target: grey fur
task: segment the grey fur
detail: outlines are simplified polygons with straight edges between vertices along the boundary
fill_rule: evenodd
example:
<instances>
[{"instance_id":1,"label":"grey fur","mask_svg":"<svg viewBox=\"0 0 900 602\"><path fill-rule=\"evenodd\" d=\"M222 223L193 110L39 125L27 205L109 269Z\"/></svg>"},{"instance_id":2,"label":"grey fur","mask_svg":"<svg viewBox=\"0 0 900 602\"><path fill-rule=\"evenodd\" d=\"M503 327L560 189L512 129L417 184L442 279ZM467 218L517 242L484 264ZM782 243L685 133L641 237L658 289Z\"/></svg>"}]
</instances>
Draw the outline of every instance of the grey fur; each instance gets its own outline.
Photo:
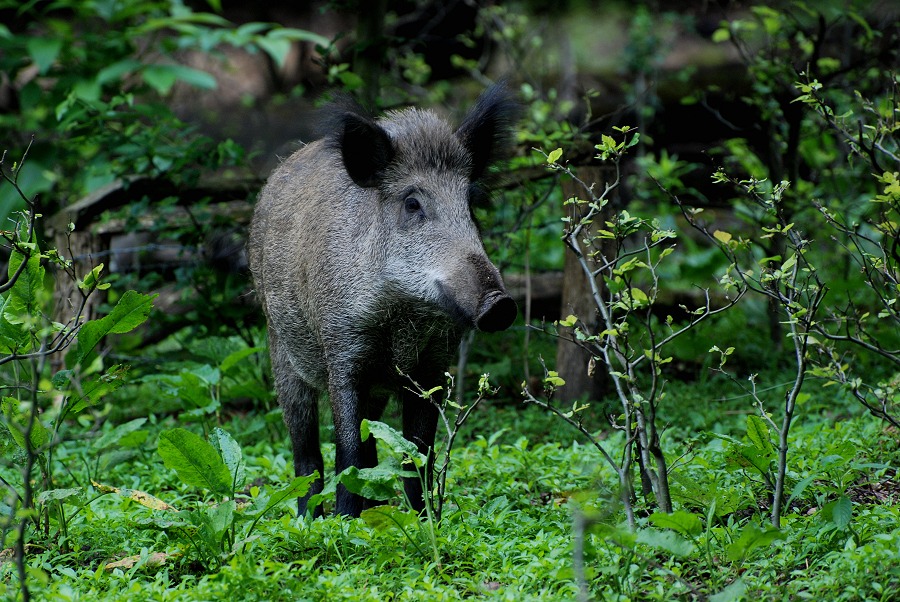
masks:
<instances>
[{"instance_id":1,"label":"grey fur","mask_svg":"<svg viewBox=\"0 0 900 602\"><path fill-rule=\"evenodd\" d=\"M360 442L360 420L379 418L390 395L397 395L403 405L403 435L427 454L433 445L438 415L431 405L405 390L397 369L429 387L440 383L464 333L469 329L502 330L515 319L515 305L506 292L499 273L487 257L469 207L469 196L505 137L514 106L502 87L487 90L457 132L433 113L413 108L389 113L376 121L346 102L334 111L331 135L299 150L275 169L261 193L250 229L248 257L257 293L268 320L269 343L276 388L292 441L296 474L324 472L318 437L318 397L328 390L334 418L337 472L349 466L368 467L376 464L374 441ZM369 502L338 486L336 512L356 516ZM418 509L423 507L420 480L408 478L404 488ZM322 490L321 478L298 506L305 514L308 496Z\"/></svg>"}]
</instances>

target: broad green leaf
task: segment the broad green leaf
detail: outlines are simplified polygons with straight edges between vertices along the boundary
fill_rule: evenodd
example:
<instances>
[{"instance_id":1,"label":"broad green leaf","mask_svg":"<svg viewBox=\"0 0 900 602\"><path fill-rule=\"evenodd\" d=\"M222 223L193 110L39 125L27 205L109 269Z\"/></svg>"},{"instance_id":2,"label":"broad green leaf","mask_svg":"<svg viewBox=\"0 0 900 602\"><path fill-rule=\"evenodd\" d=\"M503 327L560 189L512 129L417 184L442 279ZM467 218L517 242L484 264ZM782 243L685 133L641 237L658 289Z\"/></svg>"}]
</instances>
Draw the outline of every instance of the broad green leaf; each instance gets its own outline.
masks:
<instances>
[{"instance_id":1,"label":"broad green leaf","mask_svg":"<svg viewBox=\"0 0 900 602\"><path fill-rule=\"evenodd\" d=\"M38 68L39 74L45 74L55 62L59 54L62 47L63 40L59 38L49 37L37 37L29 38L26 45L29 55L34 63Z\"/></svg>"},{"instance_id":2,"label":"broad green leaf","mask_svg":"<svg viewBox=\"0 0 900 602\"><path fill-rule=\"evenodd\" d=\"M384 423L376 421L363 420L361 427L361 437L363 441L367 440L370 434L379 440L384 442L396 453L405 459L411 459L416 466L423 466L426 462L426 456L420 452L415 444L409 441L398 431Z\"/></svg>"},{"instance_id":3,"label":"broad green leaf","mask_svg":"<svg viewBox=\"0 0 900 602\"><path fill-rule=\"evenodd\" d=\"M104 267L104 263L100 263L89 272L85 276L78 284L79 288L86 293L95 288L102 290L109 288L109 284L100 284L101 273Z\"/></svg>"},{"instance_id":4,"label":"broad green leaf","mask_svg":"<svg viewBox=\"0 0 900 602\"><path fill-rule=\"evenodd\" d=\"M764 420L758 416L752 414L747 416L747 435L753 446L765 457L773 457L775 453L771 440L768 426Z\"/></svg>"},{"instance_id":5,"label":"broad green leaf","mask_svg":"<svg viewBox=\"0 0 900 602\"><path fill-rule=\"evenodd\" d=\"M669 531L660 531L652 529L645 529L638 532L636 541L649 546L655 549L670 553L676 556L683 557L688 556L693 553L695 546L691 542L686 540L676 533Z\"/></svg>"},{"instance_id":6,"label":"broad green leaf","mask_svg":"<svg viewBox=\"0 0 900 602\"><path fill-rule=\"evenodd\" d=\"M649 517L650 522L658 528L672 529L684 535L695 535L700 533L702 529L702 525L699 517L692 513L681 510L670 513L656 512Z\"/></svg>"},{"instance_id":7,"label":"broad green leaf","mask_svg":"<svg viewBox=\"0 0 900 602\"><path fill-rule=\"evenodd\" d=\"M645 307L649 303L649 299L645 292L638 288L631 288L630 293L632 299L636 308L640 308Z\"/></svg>"},{"instance_id":8,"label":"broad green leaf","mask_svg":"<svg viewBox=\"0 0 900 602\"><path fill-rule=\"evenodd\" d=\"M268 39L284 39L292 41L296 41L311 42L316 45L323 47L327 47L331 44L331 40L319 34L309 31L301 29L281 27L273 29L266 33L265 37Z\"/></svg>"},{"instance_id":9,"label":"broad green leaf","mask_svg":"<svg viewBox=\"0 0 900 602\"><path fill-rule=\"evenodd\" d=\"M741 457L751 466L752 466L762 474L767 474L771 466L773 457L772 455L764 452L752 445L742 445L739 449Z\"/></svg>"},{"instance_id":10,"label":"broad green leaf","mask_svg":"<svg viewBox=\"0 0 900 602\"><path fill-rule=\"evenodd\" d=\"M763 529L754 524L749 524L743 528L739 537L731 544L726 549L727 558L731 561L741 561L749 555L755 549L769 546L774 542L784 537L781 532L773 527L769 526Z\"/></svg>"},{"instance_id":11,"label":"broad green leaf","mask_svg":"<svg viewBox=\"0 0 900 602\"><path fill-rule=\"evenodd\" d=\"M347 468L338 476L338 480L351 492L366 498L376 500L387 500L396 496L396 483L398 478L417 475L416 473L406 470L392 457L373 468L360 469L353 466Z\"/></svg>"},{"instance_id":12,"label":"broad green leaf","mask_svg":"<svg viewBox=\"0 0 900 602\"><path fill-rule=\"evenodd\" d=\"M273 38L269 37L261 37L256 40L256 44L265 51L279 68L283 67L286 59L292 47L291 41L286 39Z\"/></svg>"},{"instance_id":13,"label":"broad green leaf","mask_svg":"<svg viewBox=\"0 0 900 602\"><path fill-rule=\"evenodd\" d=\"M122 437L137 430L146 423L147 418L138 418L122 424L118 425L95 440L92 445L93 449L101 450L112 445L118 445Z\"/></svg>"},{"instance_id":14,"label":"broad green leaf","mask_svg":"<svg viewBox=\"0 0 900 602\"><path fill-rule=\"evenodd\" d=\"M732 235L727 232L719 230L715 230L713 233L713 237L717 240L725 244L726 244L732 240Z\"/></svg>"},{"instance_id":15,"label":"broad green leaf","mask_svg":"<svg viewBox=\"0 0 900 602\"><path fill-rule=\"evenodd\" d=\"M234 500L228 500L217 505L211 506L207 506L191 514L192 522L201 527L201 534L212 548L218 549L222 537L227 529L231 526L234 521L234 513L236 508L236 504Z\"/></svg>"},{"instance_id":16,"label":"broad green leaf","mask_svg":"<svg viewBox=\"0 0 900 602\"><path fill-rule=\"evenodd\" d=\"M549 153L547 157L547 162L550 164L555 164L561 157L564 151L560 148L557 148Z\"/></svg>"},{"instance_id":17,"label":"broad green leaf","mask_svg":"<svg viewBox=\"0 0 900 602\"><path fill-rule=\"evenodd\" d=\"M848 497L843 495L825 505L822 510L822 515L827 519L834 523L837 528L841 530L845 529L850 523L852 516L852 500Z\"/></svg>"},{"instance_id":18,"label":"broad green leaf","mask_svg":"<svg viewBox=\"0 0 900 602\"><path fill-rule=\"evenodd\" d=\"M420 519L418 514L413 512L405 511L397 507L384 505L371 508L364 510L359 517L370 527L378 531L383 531L397 528L404 529L417 525Z\"/></svg>"},{"instance_id":19,"label":"broad green leaf","mask_svg":"<svg viewBox=\"0 0 900 602\"><path fill-rule=\"evenodd\" d=\"M171 89L178 80L202 89L215 89L217 85L216 79L208 73L182 65L150 65L143 70L142 75L145 82L159 94L163 96L169 93Z\"/></svg>"},{"instance_id":20,"label":"broad green leaf","mask_svg":"<svg viewBox=\"0 0 900 602\"><path fill-rule=\"evenodd\" d=\"M4 397L0 404L10 434L18 446L23 449L38 450L48 443L51 437L50 433L36 415L32 421L30 409L21 405L18 399L11 397ZM30 421L32 423L27 446L25 436Z\"/></svg>"},{"instance_id":21,"label":"broad green leaf","mask_svg":"<svg viewBox=\"0 0 900 602\"><path fill-rule=\"evenodd\" d=\"M158 451L164 462L165 466L175 471L185 484L209 490L218 495L232 495L232 479L228 468L213 446L203 438L185 429L176 428L159 434Z\"/></svg>"},{"instance_id":22,"label":"broad green leaf","mask_svg":"<svg viewBox=\"0 0 900 602\"><path fill-rule=\"evenodd\" d=\"M45 270L41 263L41 258L39 254L35 253L28 258L25 266L8 295L8 302L4 308L4 319L14 324L27 324L31 318L39 316L41 312ZM20 253L12 253L8 261L8 277L12 278L25 258Z\"/></svg>"},{"instance_id":23,"label":"broad green leaf","mask_svg":"<svg viewBox=\"0 0 900 602\"><path fill-rule=\"evenodd\" d=\"M43 491L36 496L36 501L39 503L44 504L50 501L64 500L74 496L80 495L82 491L81 487L77 488L56 489Z\"/></svg>"},{"instance_id":24,"label":"broad green leaf","mask_svg":"<svg viewBox=\"0 0 900 602\"><path fill-rule=\"evenodd\" d=\"M565 319L557 321L559 325L565 327L572 327L576 324L578 319L575 315L569 314Z\"/></svg>"},{"instance_id":25,"label":"broad green leaf","mask_svg":"<svg viewBox=\"0 0 900 602\"><path fill-rule=\"evenodd\" d=\"M210 441L214 447L220 454L231 475L234 489L238 489L243 485L245 478L245 466L240 445L235 441L229 433L221 428L217 427L211 432Z\"/></svg>"},{"instance_id":26,"label":"broad green leaf","mask_svg":"<svg viewBox=\"0 0 900 602\"><path fill-rule=\"evenodd\" d=\"M782 264L781 269L782 272L786 272L790 270L795 266L797 262L797 258L796 254L793 254Z\"/></svg>"},{"instance_id":27,"label":"broad green leaf","mask_svg":"<svg viewBox=\"0 0 900 602\"><path fill-rule=\"evenodd\" d=\"M747 586L741 578L737 578L734 582L727 586L719 592L709 597L708 602L739 602L746 599Z\"/></svg>"},{"instance_id":28,"label":"broad green leaf","mask_svg":"<svg viewBox=\"0 0 900 602\"><path fill-rule=\"evenodd\" d=\"M0 344L5 353L21 352L29 349L31 345L31 339L30 335L22 326L17 312L8 311L17 304L12 301L12 296L8 294L5 297L0 295Z\"/></svg>"},{"instance_id":29,"label":"broad green leaf","mask_svg":"<svg viewBox=\"0 0 900 602\"><path fill-rule=\"evenodd\" d=\"M251 347L249 348L241 349L230 354L223 359L219 367L219 371L223 374L244 359L252 355L265 350L265 347Z\"/></svg>"},{"instance_id":30,"label":"broad green leaf","mask_svg":"<svg viewBox=\"0 0 900 602\"><path fill-rule=\"evenodd\" d=\"M103 85L115 81L120 80L123 76L128 75L137 70L142 66L142 62L132 59L125 59L116 62L103 68L97 73L96 80L96 84Z\"/></svg>"},{"instance_id":31,"label":"broad green leaf","mask_svg":"<svg viewBox=\"0 0 900 602\"><path fill-rule=\"evenodd\" d=\"M819 474L814 472L797 483L792 490L787 502L783 506L789 509L793 500L800 496L809 484L819 476Z\"/></svg>"},{"instance_id":32,"label":"broad green leaf","mask_svg":"<svg viewBox=\"0 0 900 602\"><path fill-rule=\"evenodd\" d=\"M100 340L110 334L122 334L132 330L144 322L148 317L153 306L153 301L157 295L147 295L138 293L134 291L126 291L111 312L105 317L87 322L79 330L76 346L66 357L67 366L72 367L82 363L89 355Z\"/></svg>"},{"instance_id":33,"label":"broad green leaf","mask_svg":"<svg viewBox=\"0 0 900 602\"><path fill-rule=\"evenodd\" d=\"M264 515L276 506L288 500L292 500L306 495L312 485L319 476L317 471L311 475L295 477L288 485L272 492L269 496L266 504L260 515Z\"/></svg>"},{"instance_id":34,"label":"broad green leaf","mask_svg":"<svg viewBox=\"0 0 900 602\"><path fill-rule=\"evenodd\" d=\"M71 396L68 402L69 406L68 410L69 414L76 414L88 407L95 405L106 395L118 389L126 382L124 378L130 370L129 366L113 365L103 375L93 376L83 381L80 386L67 391L67 383L72 377L72 370L63 370L55 375L52 382L57 389L68 392Z\"/></svg>"},{"instance_id":35,"label":"broad green leaf","mask_svg":"<svg viewBox=\"0 0 900 602\"><path fill-rule=\"evenodd\" d=\"M730 30L726 27L722 27L715 30L713 33L711 38L714 43L720 43L728 41L731 37Z\"/></svg>"}]
</instances>

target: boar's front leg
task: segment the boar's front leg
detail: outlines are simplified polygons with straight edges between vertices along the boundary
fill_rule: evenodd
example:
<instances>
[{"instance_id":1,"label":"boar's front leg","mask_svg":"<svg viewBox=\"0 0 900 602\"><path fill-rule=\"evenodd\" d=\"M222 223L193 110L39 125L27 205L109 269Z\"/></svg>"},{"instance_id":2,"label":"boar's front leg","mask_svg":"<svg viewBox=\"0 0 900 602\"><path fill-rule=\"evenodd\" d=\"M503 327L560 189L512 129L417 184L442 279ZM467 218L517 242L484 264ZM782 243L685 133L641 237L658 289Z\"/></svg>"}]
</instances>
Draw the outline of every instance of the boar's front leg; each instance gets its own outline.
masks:
<instances>
[{"instance_id":1,"label":"boar's front leg","mask_svg":"<svg viewBox=\"0 0 900 602\"><path fill-rule=\"evenodd\" d=\"M425 454L427 458L426 465L418 470L418 477L404 478L404 488L406 496L413 508L420 513L424 512L425 504L423 493L423 482L426 491L430 492L433 484L434 453L433 449L438 419L438 410L431 402L405 389L401 395L402 407L403 433L405 438L416 445L420 453ZM439 378L419 382L440 382ZM405 466L409 470L417 470L412 466Z\"/></svg>"},{"instance_id":2,"label":"boar's front leg","mask_svg":"<svg viewBox=\"0 0 900 602\"><path fill-rule=\"evenodd\" d=\"M343 371L332 368L329 378L330 384L329 388L334 422L336 451L335 456L335 470L338 475L351 465L360 468L371 468L377 464L375 440L372 436L366 442L362 442L360 432L363 409L360 398L358 382ZM369 505L365 499L351 492L342 484L338 484L336 491L336 514L358 517L363 509Z\"/></svg>"},{"instance_id":3,"label":"boar's front leg","mask_svg":"<svg viewBox=\"0 0 900 602\"><path fill-rule=\"evenodd\" d=\"M297 375L286 352L278 343L277 337L270 328L269 335L270 353L275 384L285 423L288 429L292 443L295 473L296 476L306 476L318 471L319 476L313 484L307 494L298 500L298 515L305 516L309 497L322 491L324 465L320 446L318 412L318 393ZM322 516L321 506L316 506L313 516Z\"/></svg>"}]
</instances>

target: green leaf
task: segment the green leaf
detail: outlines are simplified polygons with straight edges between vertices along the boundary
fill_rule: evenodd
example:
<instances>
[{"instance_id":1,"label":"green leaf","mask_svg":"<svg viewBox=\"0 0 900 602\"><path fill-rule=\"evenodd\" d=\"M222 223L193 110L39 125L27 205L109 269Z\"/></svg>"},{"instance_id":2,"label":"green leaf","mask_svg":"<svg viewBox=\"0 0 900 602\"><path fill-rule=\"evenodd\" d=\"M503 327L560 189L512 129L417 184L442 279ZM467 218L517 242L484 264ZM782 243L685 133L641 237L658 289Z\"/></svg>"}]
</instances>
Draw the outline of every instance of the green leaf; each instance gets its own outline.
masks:
<instances>
[{"instance_id":1,"label":"green leaf","mask_svg":"<svg viewBox=\"0 0 900 602\"><path fill-rule=\"evenodd\" d=\"M36 415L31 423L31 429L27 447L25 435L31 416L30 408L20 403L18 399L11 397L4 397L0 404L10 434L17 445L23 449L38 450L48 443L51 437L50 433Z\"/></svg>"},{"instance_id":2,"label":"green leaf","mask_svg":"<svg viewBox=\"0 0 900 602\"><path fill-rule=\"evenodd\" d=\"M202 89L214 89L218 86L216 79L211 75L203 71L182 65L150 65L143 70L142 74L144 81L158 93L163 96L169 93L171 89L178 80Z\"/></svg>"},{"instance_id":3,"label":"green leaf","mask_svg":"<svg viewBox=\"0 0 900 602\"><path fill-rule=\"evenodd\" d=\"M27 326L32 319L41 315L42 299L45 271L41 264L41 257L37 252L28 257L26 264L8 295L8 302L4 304L3 313L3 318L12 324L23 324ZM12 253L8 261L8 277L12 278L25 258L21 253Z\"/></svg>"},{"instance_id":4,"label":"green leaf","mask_svg":"<svg viewBox=\"0 0 900 602\"><path fill-rule=\"evenodd\" d=\"M306 495L310 487L319 476L318 470L311 475L295 477L288 485L271 493L265 506L260 515L264 515L276 506L286 501L298 498Z\"/></svg>"},{"instance_id":5,"label":"green leaf","mask_svg":"<svg viewBox=\"0 0 900 602\"><path fill-rule=\"evenodd\" d=\"M819 475L814 472L797 483L792 490L787 502L785 503L784 507L789 509L794 499L798 498L812 481L816 479Z\"/></svg>"},{"instance_id":6,"label":"green leaf","mask_svg":"<svg viewBox=\"0 0 900 602\"><path fill-rule=\"evenodd\" d=\"M204 439L186 429L176 428L159 434L158 451L164 462L165 466L175 471L183 482L189 485L209 490L218 495L232 495L232 479L228 468L213 446Z\"/></svg>"},{"instance_id":7,"label":"green leaf","mask_svg":"<svg viewBox=\"0 0 900 602\"><path fill-rule=\"evenodd\" d=\"M386 443L395 453L399 455L405 460L410 459L415 465L420 467L424 465L427 459L425 455L420 452L415 444L409 441L398 431L384 423L363 419L361 426L361 437L363 441L367 440L370 434L377 439Z\"/></svg>"},{"instance_id":8,"label":"green leaf","mask_svg":"<svg viewBox=\"0 0 900 602\"><path fill-rule=\"evenodd\" d=\"M122 79L123 76L128 75L139 69L142 65L140 61L129 59L125 59L116 62L105 67L98 72L95 80L98 85L102 85Z\"/></svg>"},{"instance_id":9,"label":"green leaf","mask_svg":"<svg viewBox=\"0 0 900 602\"><path fill-rule=\"evenodd\" d=\"M549 153L547 157L547 162L550 164L555 164L561 157L564 151L560 148L557 148Z\"/></svg>"},{"instance_id":10,"label":"green leaf","mask_svg":"<svg viewBox=\"0 0 900 602\"><path fill-rule=\"evenodd\" d=\"M27 351L31 346L31 338L29 333L26 329L22 327L21 320L17 317L18 313L9 313L5 310L13 305L9 295L5 297L0 296L0 344L6 353L21 352Z\"/></svg>"},{"instance_id":11,"label":"green leaf","mask_svg":"<svg viewBox=\"0 0 900 602\"><path fill-rule=\"evenodd\" d=\"M825 505L822 510L822 514L826 519L830 519L836 527L840 530L846 529L850 523L852 516L852 500L848 497L843 495Z\"/></svg>"},{"instance_id":12,"label":"green leaf","mask_svg":"<svg viewBox=\"0 0 900 602\"><path fill-rule=\"evenodd\" d=\"M199 534L208 550L216 552L222 552L223 538L228 528L233 524L236 505L235 500L229 500L214 506L207 506L187 514L190 521L199 527Z\"/></svg>"},{"instance_id":13,"label":"green leaf","mask_svg":"<svg viewBox=\"0 0 900 602\"><path fill-rule=\"evenodd\" d=\"M765 421L758 416L752 414L747 416L747 435L752 444L764 457L769 458L774 457L775 451L771 441L769 428Z\"/></svg>"},{"instance_id":14,"label":"green leaf","mask_svg":"<svg viewBox=\"0 0 900 602\"><path fill-rule=\"evenodd\" d=\"M62 370L53 377L52 384L58 389L67 393L71 396L68 400L68 414L76 414L96 404L106 395L118 389L126 382L125 377L130 370L129 366L113 365L102 375L89 377L78 386L67 390L67 385L73 374L72 370Z\"/></svg>"},{"instance_id":15,"label":"green leaf","mask_svg":"<svg viewBox=\"0 0 900 602\"><path fill-rule=\"evenodd\" d=\"M402 529L406 529L418 524L420 519L418 514L414 512L405 511L395 506L390 506L385 505L371 508L364 510L359 517L370 527L377 531L385 531L398 528Z\"/></svg>"},{"instance_id":16,"label":"green leaf","mask_svg":"<svg viewBox=\"0 0 900 602\"><path fill-rule=\"evenodd\" d=\"M223 374L244 359L252 355L265 350L265 347L251 347L247 348L241 349L230 354L223 359L219 367L219 371Z\"/></svg>"},{"instance_id":17,"label":"green leaf","mask_svg":"<svg viewBox=\"0 0 900 602\"><path fill-rule=\"evenodd\" d=\"M695 535L700 533L702 529L702 525L699 517L692 513L681 510L670 513L666 513L658 512L651 515L649 519L656 527L675 530L683 535Z\"/></svg>"},{"instance_id":18,"label":"green leaf","mask_svg":"<svg viewBox=\"0 0 900 602\"><path fill-rule=\"evenodd\" d=\"M565 319L557 321L559 325L565 327L572 327L576 324L578 319L575 315L569 314Z\"/></svg>"},{"instance_id":19,"label":"green leaf","mask_svg":"<svg viewBox=\"0 0 900 602\"><path fill-rule=\"evenodd\" d=\"M62 39L53 37L34 37L27 40L27 49L30 57L37 67L40 74L45 74L55 62L61 50L63 41Z\"/></svg>"},{"instance_id":20,"label":"green leaf","mask_svg":"<svg viewBox=\"0 0 900 602\"><path fill-rule=\"evenodd\" d=\"M715 43L720 43L728 41L731 37L730 30L726 27L721 27L713 32L711 39Z\"/></svg>"},{"instance_id":21,"label":"green leaf","mask_svg":"<svg viewBox=\"0 0 900 602\"><path fill-rule=\"evenodd\" d=\"M213 446L219 453L230 472L234 489L240 488L243 484L245 479L245 465L243 461L241 446L235 441L229 433L220 427L216 427L212 432L210 436L210 441Z\"/></svg>"},{"instance_id":22,"label":"green leaf","mask_svg":"<svg viewBox=\"0 0 900 602\"><path fill-rule=\"evenodd\" d=\"M94 449L101 450L105 448L118 443L122 437L137 430L146 423L147 418L138 418L117 426L104 434L93 442L92 446Z\"/></svg>"},{"instance_id":23,"label":"green leaf","mask_svg":"<svg viewBox=\"0 0 900 602\"><path fill-rule=\"evenodd\" d=\"M797 258L796 254L792 254L782 265L780 269L783 272L787 272L795 266L797 262Z\"/></svg>"},{"instance_id":24,"label":"green leaf","mask_svg":"<svg viewBox=\"0 0 900 602\"><path fill-rule=\"evenodd\" d=\"M327 47L332 43L328 38L310 31L294 28L280 27L271 30L265 34L265 38L278 40L283 39L293 41L310 42L318 46Z\"/></svg>"},{"instance_id":25,"label":"green leaf","mask_svg":"<svg viewBox=\"0 0 900 602\"><path fill-rule=\"evenodd\" d=\"M769 526L763 529L753 524L748 524L741 532L739 538L727 547L726 552L727 558L731 561L741 561L745 558L754 550L771 545L773 542L784 538L783 534L779 530Z\"/></svg>"},{"instance_id":26,"label":"green leaf","mask_svg":"<svg viewBox=\"0 0 900 602\"><path fill-rule=\"evenodd\" d=\"M636 540L638 542L658 550L664 551L676 556L683 557L688 556L693 553L695 547L691 542L686 540L676 533L669 531L660 531L653 529L645 529L638 532Z\"/></svg>"},{"instance_id":27,"label":"green leaf","mask_svg":"<svg viewBox=\"0 0 900 602\"><path fill-rule=\"evenodd\" d=\"M646 307L649 303L649 299L645 292L638 288L631 288L630 291L631 299L633 300L635 308L639 308Z\"/></svg>"},{"instance_id":28,"label":"green leaf","mask_svg":"<svg viewBox=\"0 0 900 602\"><path fill-rule=\"evenodd\" d=\"M413 476L417 473L405 470L393 457L379 463L377 467L361 469L351 466L346 469L338 476L338 480L351 492L366 498L376 500L387 500L396 496L396 483L398 478Z\"/></svg>"},{"instance_id":29,"label":"green leaf","mask_svg":"<svg viewBox=\"0 0 900 602\"><path fill-rule=\"evenodd\" d=\"M96 266L78 283L78 287L83 291L87 293L88 292L95 288L102 290L109 288L109 284L100 284L100 275L104 267L104 263L101 263Z\"/></svg>"},{"instance_id":30,"label":"green leaf","mask_svg":"<svg viewBox=\"0 0 900 602\"><path fill-rule=\"evenodd\" d=\"M108 316L84 323L79 331L75 348L66 356L66 364L70 367L82 364L102 338L110 334L120 334L129 332L144 322L148 317L153 306L153 301L157 295L147 295L128 290L120 299Z\"/></svg>"},{"instance_id":31,"label":"green leaf","mask_svg":"<svg viewBox=\"0 0 900 602\"><path fill-rule=\"evenodd\" d=\"M291 49L292 45L291 41L286 39L273 38L269 37L262 37L256 40L256 44L265 51L279 68L283 67L286 59Z\"/></svg>"},{"instance_id":32,"label":"green leaf","mask_svg":"<svg viewBox=\"0 0 900 602\"><path fill-rule=\"evenodd\" d=\"M709 597L708 602L738 602L745 599L747 590L747 586L741 578L737 578L734 582L727 586L719 592Z\"/></svg>"},{"instance_id":33,"label":"green leaf","mask_svg":"<svg viewBox=\"0 0 900 602\"><path fill-rule=\"evenodd\" d=\"M79 496L82 492L82 488L76 488L56 489L43 491L36 496L36 501L39 503L44 504L50 501L64 500L74 496Z\"/></svg>"}]
</instances>

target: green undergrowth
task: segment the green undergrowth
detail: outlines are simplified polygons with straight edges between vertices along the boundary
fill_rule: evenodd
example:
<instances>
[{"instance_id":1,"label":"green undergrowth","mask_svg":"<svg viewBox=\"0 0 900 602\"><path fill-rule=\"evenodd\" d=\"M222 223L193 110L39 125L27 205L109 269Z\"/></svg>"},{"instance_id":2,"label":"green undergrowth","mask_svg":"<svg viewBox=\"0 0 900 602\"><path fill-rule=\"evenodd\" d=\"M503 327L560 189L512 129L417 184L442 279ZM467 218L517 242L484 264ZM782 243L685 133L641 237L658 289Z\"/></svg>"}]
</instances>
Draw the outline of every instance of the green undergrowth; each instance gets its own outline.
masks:
<instances>
[{"instance_id":1,"label":"green undergrowth","mask_svg":"<svg viewBox=\"0 0 900 602\"><path fill-rule=\"evenodd\" d=\"M147 431L131 449L97 451L95 443L120 425L110 423L60 445L56 460L69 468L59 487L84 487L84 504L65 505L69 517L64 546L34 544L28 557L31 594L37 600L268 600L577 600L582 577L595 600L747 599L891 600L900 594L900 488L894 468L898 464L897 435L822 388L811 395L809 419L791 431L790 498L780 532L767 526L768 499L760 476L737 452L750 443L744 425L751 410L739 397L728 400L715 382L673 385L668 446L679 460L671 468L675 518L668 522L646 510L639 512L637 534L628 534L616 499L614 475L597 450L533 407L500 402L482 405L453 453L443 519L432 541L413 519L405 529L371 520L330 517L316 520L297 518L292 498L274 507L249 532L236 521L239 538L212 560L198 552L198 531L173 526L177 511L215 512L224 499L183 481L160 461L158 435L180 425L171 416L149 419L131 432ZM245 473L234 498L249 501L286 486L294 478L288 444L277 413L225 414L221 414L222 427L240 445ZM12 561L0 565L1 599L16 599L17 582ZM129 498L129 490L140 490L172 506L153 510ZM577 540L583 549L583 571L574 562ZM600 438L616 450L618 432ZM109 564L130 556L133 564L110 569ZM332 461L333 445L325 444L326 465ZM191 432L204 433L202 424L186 424ZM165 564L154 563L153 555L162 553ZM577 517L591 517L582 530ZM106 486L120 492L101 494Z\"/></svg>"}]
</instances>

